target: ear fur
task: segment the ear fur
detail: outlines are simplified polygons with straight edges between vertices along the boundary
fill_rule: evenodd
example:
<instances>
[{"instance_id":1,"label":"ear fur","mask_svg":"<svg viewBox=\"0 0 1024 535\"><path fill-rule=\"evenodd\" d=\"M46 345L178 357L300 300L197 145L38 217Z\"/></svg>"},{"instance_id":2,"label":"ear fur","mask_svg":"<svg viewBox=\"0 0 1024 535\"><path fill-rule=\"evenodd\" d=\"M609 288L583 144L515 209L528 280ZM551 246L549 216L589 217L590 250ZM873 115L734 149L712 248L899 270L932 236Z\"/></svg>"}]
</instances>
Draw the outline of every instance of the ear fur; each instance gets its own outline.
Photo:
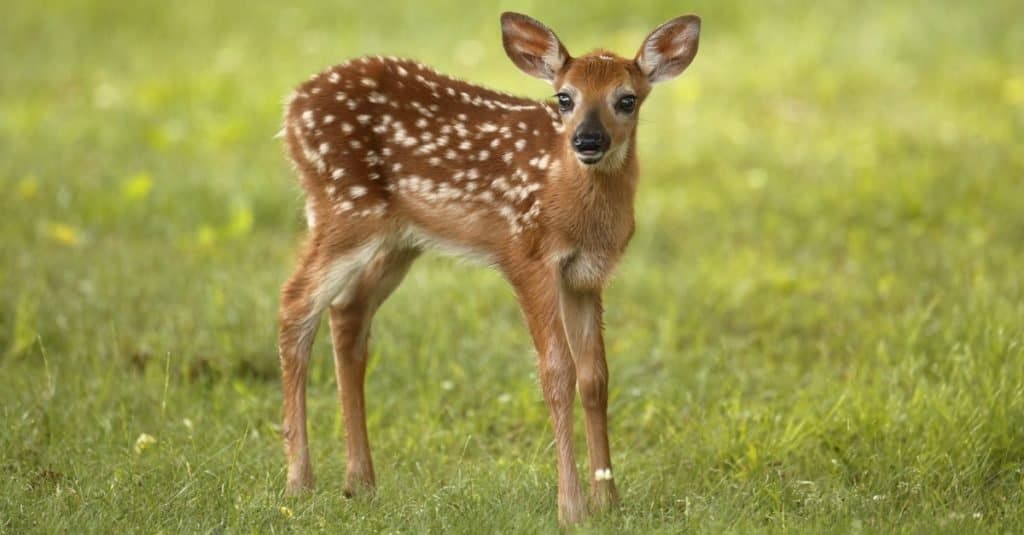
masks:
<instances>
[{"instance_id":1,"label":"ear fur","mask_svg":"<svg viewBox=\"0 0 1024 535\"><path fill-rule=\"evenodd\" d=\"M516 66L529 75L549 81L553 81L555 77L571 59L565 47L551 30L537 20L518 13L506 12L501 15L502 37L503 45L508 56Z\"/></svg>"},{"instance_id":2,"label":"ear fur","mask_svg":"<svg viewBox=\"0 0 1024 535\"><path fill-rule=\"evenodd\" d=\"M636 63L652 84L671 79L682 73L692 61L698 50L701 21L696 15L685 15L671 20L659 26L646 38L636 56Z\"/></svg>"}]
</instances>

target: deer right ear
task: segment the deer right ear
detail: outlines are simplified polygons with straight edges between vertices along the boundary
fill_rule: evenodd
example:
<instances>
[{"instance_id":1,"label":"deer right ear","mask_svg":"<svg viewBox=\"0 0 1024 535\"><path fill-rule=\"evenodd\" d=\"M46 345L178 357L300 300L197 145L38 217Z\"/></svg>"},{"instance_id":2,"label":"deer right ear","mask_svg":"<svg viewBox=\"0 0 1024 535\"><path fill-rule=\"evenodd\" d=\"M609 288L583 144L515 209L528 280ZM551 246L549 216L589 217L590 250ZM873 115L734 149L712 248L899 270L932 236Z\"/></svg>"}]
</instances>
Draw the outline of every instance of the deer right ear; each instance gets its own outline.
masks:
<instances>
[{"instance_id":1,"label":"deer right ear","mask_svg":"<svg viewBox=\"0 0 1024 535\"><path fill-rule=\"evenodd\" d=\"M506 12L501 15L502 35L503 45L508 56L520 69L529 75L549 81L553 80L570 58L569 54L554 32L538 21L522 14Z\"/></svg>"}]
</instances>

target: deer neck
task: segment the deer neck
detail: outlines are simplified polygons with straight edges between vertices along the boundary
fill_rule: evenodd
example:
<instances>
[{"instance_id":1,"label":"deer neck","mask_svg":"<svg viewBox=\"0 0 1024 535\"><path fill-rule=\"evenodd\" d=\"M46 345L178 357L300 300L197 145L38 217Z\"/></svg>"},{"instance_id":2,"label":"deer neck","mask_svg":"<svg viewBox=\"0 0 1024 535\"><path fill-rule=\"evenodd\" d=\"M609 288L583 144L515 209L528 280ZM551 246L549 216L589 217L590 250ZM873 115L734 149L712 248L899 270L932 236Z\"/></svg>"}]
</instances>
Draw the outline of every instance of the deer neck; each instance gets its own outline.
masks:
<instances>
[{"instance_id":1,"label":"deer neck","mask_svg":"<svg viewBox=\"0 0 1024 535\"><path fill-rule=\"evenodd\" d=\"M560 138L553 152L561 155L558 165L554 165L550 173L545 204L552 209L552 225L571 249L607 249L611 252L621 253L633 232L634 224L634 202L638 172L634 129L628 142L624 143L619 154L608 154L613 160L590 166L582 164L576 157L565 138Z\"/></svg>"}]
</instances>

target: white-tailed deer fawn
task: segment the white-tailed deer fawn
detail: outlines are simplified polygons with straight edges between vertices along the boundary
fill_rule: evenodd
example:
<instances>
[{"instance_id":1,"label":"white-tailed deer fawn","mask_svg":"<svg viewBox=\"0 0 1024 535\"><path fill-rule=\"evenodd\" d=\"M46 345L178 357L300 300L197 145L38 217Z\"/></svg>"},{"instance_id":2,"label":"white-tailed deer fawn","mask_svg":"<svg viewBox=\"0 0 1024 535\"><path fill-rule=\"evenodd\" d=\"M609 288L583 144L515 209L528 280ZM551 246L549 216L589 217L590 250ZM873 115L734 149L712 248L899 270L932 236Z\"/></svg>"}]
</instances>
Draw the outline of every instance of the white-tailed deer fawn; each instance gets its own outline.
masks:
<instances>
[{"instance_id":1,"label":"white-tailed deer fawn","mask_svg":"<svg viewBox=\"0 0 1024 535\"><path fill-rule=\"evenodd\" d=\"M396 287L422 250L433 247L477 257L499 268L514 288L538 353L540 382L550 413L557 451L559 519L566 524L580 520L586 511L573 450L573 407L578 387L584 410L593 505L596 510L617 502L607 435L607 368L602 337L601 291L634 231L633 202L637 179L636 132L638 112L654 83L677 76L690 64L698 49L700 19L692 15L676 18L654 29L631 60L601 50L573 59L551 29L525 15L504 13L501 20L505 52L522 71L552 83L558 97L553 104L517 98L444 76L415 62L390 58L365 58L327 69L300 86L287 104L283 134L307 195L308 241L295 272L282 287L279 346L283 377L288 492L296 492L313 487L306 426L306 382L311 346L323 312L328 309L346 436L346 493L374 488L375 479L365 423L364 384L370 326L375 311Z\"/></svg>"}]
</instances>

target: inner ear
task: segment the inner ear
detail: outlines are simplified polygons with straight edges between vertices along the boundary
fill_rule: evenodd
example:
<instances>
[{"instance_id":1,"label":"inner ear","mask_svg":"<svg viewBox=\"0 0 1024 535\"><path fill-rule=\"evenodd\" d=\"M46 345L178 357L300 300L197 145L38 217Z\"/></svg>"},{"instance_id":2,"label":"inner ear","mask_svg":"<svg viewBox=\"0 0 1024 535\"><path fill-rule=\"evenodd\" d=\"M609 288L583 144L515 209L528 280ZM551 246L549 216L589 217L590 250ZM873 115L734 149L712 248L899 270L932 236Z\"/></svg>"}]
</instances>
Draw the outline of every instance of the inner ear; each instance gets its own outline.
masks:
<instances>
[{"instance_id":1,"label":"inner ear","mask_svg":"<svg viewBox=\"0 0 1024 535\"><path fill-rule=\"evenodd\" d=\"M690 65L698 50L701 21L696 15L685 15L671 20L658 27L646 38L637 54L635 62L651 83L655 83L667 80L679 75Z\"/></svg>"},{"instance_id":2,"label":"inner ear","mask_svg":"<svg viewBox=\"0 0 1024 535\"><path fill-rule=\"evenodd\" d=\"M508 56L521 70L528 74L551 82L568 62L570 57L566 49L553 31L535 19L518 13L506 12L501 17L503 45Z\"/></svg>"}]
</instances>

